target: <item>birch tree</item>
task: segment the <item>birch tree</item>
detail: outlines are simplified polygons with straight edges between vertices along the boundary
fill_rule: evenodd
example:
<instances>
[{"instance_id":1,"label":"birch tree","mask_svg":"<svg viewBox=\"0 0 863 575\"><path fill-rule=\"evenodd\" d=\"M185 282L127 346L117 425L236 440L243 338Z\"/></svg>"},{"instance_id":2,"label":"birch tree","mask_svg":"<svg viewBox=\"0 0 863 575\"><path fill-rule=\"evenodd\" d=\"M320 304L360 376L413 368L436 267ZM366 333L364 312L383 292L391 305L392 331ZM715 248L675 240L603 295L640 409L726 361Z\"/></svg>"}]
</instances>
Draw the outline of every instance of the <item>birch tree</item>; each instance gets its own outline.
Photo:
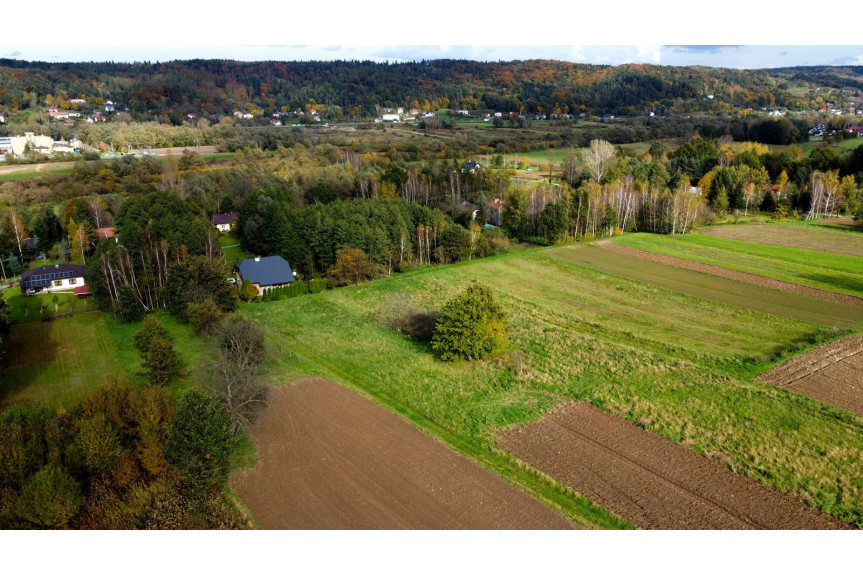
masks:
<instances>
[{"instance_id":1,"label":"birch tree","mask_svg":"<svg viewBox=\"0 0 863 575\"><path fill-rule=\"evenodd\" d=\"M613 145L606 141L602 140L592 140L589 147L583 154L582 160L585 168L593 180L597 182L601 182L602 178L616 162L616 154Z\"/></svg>"}]
</instances>

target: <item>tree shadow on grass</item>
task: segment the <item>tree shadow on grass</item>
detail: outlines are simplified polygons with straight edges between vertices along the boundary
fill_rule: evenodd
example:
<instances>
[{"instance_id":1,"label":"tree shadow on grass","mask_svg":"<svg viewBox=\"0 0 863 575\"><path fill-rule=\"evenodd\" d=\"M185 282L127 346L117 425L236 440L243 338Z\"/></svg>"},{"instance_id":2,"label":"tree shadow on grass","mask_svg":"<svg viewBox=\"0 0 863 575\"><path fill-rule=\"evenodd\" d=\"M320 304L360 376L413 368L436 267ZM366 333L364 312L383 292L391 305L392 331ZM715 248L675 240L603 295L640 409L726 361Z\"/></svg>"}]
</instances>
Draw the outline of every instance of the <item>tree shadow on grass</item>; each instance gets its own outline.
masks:
<instances>
[{"instance_id":1,"label":"tree shadow on grass","mask_svg":"<svg viewBox=\"0 0 863 575\"><path fill-rule=\"evenodd\" d=\"M32 322L13 324L10 331L9 338L5 345L5 353L0 365L0 409L6 406L10 396L22 390L32 383L32 376L45 366L55 361L59 347L59 343L53 333L54 327L52 322L46 322L36 321Z\"/></svg>"}]
</instances>

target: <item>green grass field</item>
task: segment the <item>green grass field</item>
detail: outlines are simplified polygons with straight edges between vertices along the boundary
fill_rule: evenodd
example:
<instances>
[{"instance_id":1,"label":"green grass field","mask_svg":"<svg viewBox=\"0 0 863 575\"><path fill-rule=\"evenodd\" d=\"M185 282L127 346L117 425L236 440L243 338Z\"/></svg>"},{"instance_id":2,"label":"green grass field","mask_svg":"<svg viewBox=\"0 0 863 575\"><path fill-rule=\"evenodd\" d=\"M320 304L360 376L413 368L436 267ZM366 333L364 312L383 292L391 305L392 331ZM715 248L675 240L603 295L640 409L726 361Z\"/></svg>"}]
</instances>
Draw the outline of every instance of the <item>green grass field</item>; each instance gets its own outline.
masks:
<instances>
[{"instance_id":1,"label":"green grass field","mask_svg":"<svg viewBox=\"0 0 863 575\"><path fill-rule=\"evenodd\" d=\"M755 217L750 224L722 225L701 228L696 231L700 234L714 236L770 245L784 246L823 252L829 252L860 257L863 256L863 234L859 228L836 224L831 220L800 221L794 220L775 222L767 220L757 223Z\"/></svg>"},{"instance_id":2,"label":"green grass field","mask_svg":"<svg viewBox=\"0 0 863 575\"><path fill-rule=\"evenodd\" d=\"M835 329L863 330L863 307L855 306L817 299L719 277L668 265L646 261L637 257L614 252L591 245L568 246L549 252L549 257L595 270L627 280L643 282L682 294L713 302L734 306L753 311L821 325Z\"/></svg>"},{"instance_id":3,"label":"green grass field","mask_svg":"<svg viewBox=\"0 0 863 575\"><path fill-rule=\"evenodd\" d=\"M71 407L89 392L102 385L125 378L142 385L146 381L140 374L141 360L133 344L134 332L140 329L141 323L125 324L108 314L92 311L88 313L75 313L74 317L47 322L38 321L13 324L4 360L0 366L0 409L16 404L31 401L39 401L51 406ZM207 355L205 344L188 325L180 324L173 316L159 311L159 319L172 336L178 352L186 363L189 374L172 385L172 393L179 394L194 384L195 371Z\"/></svg>"},{"instance_id":4,"label":"green grass field","mask_svg":"<svg viewBox=\"0 0 863 575\"><path fill-rule=\"evenodd\" d=\"M587 401L630 420L651 420L647 428L673 441L683 442L700 454L722 454L732 468L781 491L801 493L820 509L863 526L863 418L755 381L754 377L788 355L844 333L839 330L669 291L658 286L595 271L583 262L568 261L568 253L603 251L590 245L516 252L452 266L428 268L355 287L272 303L244 306L243 311L264 323L272 350L273 384L287 383L302 376L324 376L358 388L515 482L526 486L524 470L493 445L494 432L507 425L539 419L548 408L572 398ZM428 348L391 329L391 320L409 307L434 310L474 280L493 286L509 315L511 349L501 359L475 363L446 363L436 360ZM561 504L573 517L584 517L583 501L564 493ZM526 487L541 494L556 488L534 484Z\"/></svg>"},{"instance_id":5,"label":"green grass field","mask_svg":"<svg viewBox=\"0 0 863 575\"><path fill-rule=\"evenodd\" d=\"M790 247L761 244L713 236L695 234L668 236L641 233L624 235L614 240L620 244L657 253L765 276L784 281L857 296L863 296L863 259L853 256Z\"/></svg>"}]
</instances>

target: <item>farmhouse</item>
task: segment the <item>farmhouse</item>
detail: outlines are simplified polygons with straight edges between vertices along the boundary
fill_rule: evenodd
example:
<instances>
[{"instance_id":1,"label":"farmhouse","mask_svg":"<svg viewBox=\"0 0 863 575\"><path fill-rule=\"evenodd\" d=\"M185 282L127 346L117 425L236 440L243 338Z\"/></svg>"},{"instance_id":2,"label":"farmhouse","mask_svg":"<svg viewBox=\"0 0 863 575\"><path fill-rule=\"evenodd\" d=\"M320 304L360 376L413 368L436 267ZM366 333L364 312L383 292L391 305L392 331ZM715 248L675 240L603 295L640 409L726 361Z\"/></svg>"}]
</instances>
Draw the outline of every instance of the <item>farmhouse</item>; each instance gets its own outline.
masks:
<instances>
[{"instance_id":1,"label":"farmhouse","mask_svg":"<svg viewBox=\"0 0 863 575\"><path fill-rule=\"evenodd\" d=\"M49 292L58 291L72 291L77 287L86 285L84 276L86 269L85 265L63 264L56 264L36 268L26 271L21 275L20 286L23 293L32 288Z\"/></svg>"},{"instance_id":2,"label":"farmhouse","mask_svg":"<svg viewBox=\"0 0 863 575\"><path fill-rule=\"evenodd\" d=\"M263 295L264 288L273 288L286 286L295 281L295 275L286 259L279 256L270 256L245 259L237 263L234 269L241 283L248 279L257 287L259 295Z\"/></svg>"},{"instance_id":3,"label":"farmhouse","mask_svg":"<svg viewBox=\"0 0 863 575\"><path fill-rule=\"evenodd\" d=\"M232 210L232 212L221 214L214 214L212 217L212 224L218 229L220 233L229 233L233 222L238 218L238 214Z\"/></svg>"}]
</instances>

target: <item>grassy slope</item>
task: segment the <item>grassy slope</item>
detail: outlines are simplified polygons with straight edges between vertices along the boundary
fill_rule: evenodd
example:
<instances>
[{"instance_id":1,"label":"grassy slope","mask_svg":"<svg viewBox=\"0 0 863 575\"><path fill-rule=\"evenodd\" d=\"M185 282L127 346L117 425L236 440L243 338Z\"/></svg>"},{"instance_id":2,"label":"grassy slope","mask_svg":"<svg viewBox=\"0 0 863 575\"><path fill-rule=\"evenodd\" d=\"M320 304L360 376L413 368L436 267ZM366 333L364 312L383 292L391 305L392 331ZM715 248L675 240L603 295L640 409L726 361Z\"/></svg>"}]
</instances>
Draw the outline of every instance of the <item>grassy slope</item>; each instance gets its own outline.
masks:
<instances>
[{"instance_id":1,"label":"grassy slope","mask_svg":"<svg viewBox=\"0 0 863 575\"><path fill-rule=\"evenodd\" d=\"M790 247L767 245L719 237L695 234L680 236L662 236L654 234L627 234L614 240L621 244L657 253L765 276L789 282L857 296L863 296L863 259L853 256L808 250Z\"/></svg>"},{"instance_id":2,"label":"grassy slope","mask_svg":"<svg viewBox=\"0 0 863 575\"><path fill-rule=\"evenodd\" d=\"M427 269L348 289L243 308L264 323L275 351L278 384L307 375L324 375L357 387L523 486L525 474L492 444L495 431L507 425L537 419L551 406L572 398L588 401L631 420L648 417L650 429L672 440L684 442L698 452L730 461L731 467L780 490L805 493L819 508L861 525L863 517L863 419L752 380L778 357L836 334L830 330L785 318L705 301L604 274L555 258L557 250L521 252L444 268ZM433 358L428 348L388 328L388 318L409 304L421 309L435 309L474 279L492 285L509 311L512 346L508 359L481 363L442 363ZM584 513L577 497L566 495L571 515Z\"/></svg>"}]
</instances>

